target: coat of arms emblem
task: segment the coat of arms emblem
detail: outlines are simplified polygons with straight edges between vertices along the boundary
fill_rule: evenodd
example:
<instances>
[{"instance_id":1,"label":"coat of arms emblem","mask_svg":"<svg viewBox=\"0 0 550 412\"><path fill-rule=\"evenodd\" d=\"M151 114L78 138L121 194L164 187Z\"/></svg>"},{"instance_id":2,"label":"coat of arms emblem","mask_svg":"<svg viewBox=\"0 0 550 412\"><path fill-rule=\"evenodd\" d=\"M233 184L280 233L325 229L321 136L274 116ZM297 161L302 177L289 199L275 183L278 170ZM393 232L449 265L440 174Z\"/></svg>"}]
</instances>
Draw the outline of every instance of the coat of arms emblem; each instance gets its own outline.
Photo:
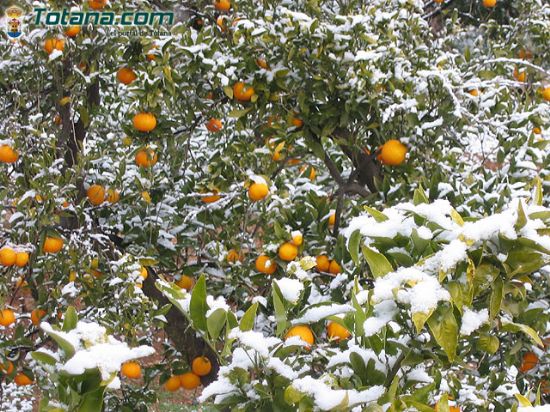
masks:
<instances>
[{"instance_id":1,"label":"coat of arms emblem","mask_svg":"<svg viewBox=\"0 0 550 412\"><path fill-rule=\"evenodd\" d=\"M15 39L19 38L22 34L22 25L21 18L23 15L23 10L16 6L11 6L7 8L5 15L7 23L7 33L10 38Z\"/></svg>"}]
</instances>

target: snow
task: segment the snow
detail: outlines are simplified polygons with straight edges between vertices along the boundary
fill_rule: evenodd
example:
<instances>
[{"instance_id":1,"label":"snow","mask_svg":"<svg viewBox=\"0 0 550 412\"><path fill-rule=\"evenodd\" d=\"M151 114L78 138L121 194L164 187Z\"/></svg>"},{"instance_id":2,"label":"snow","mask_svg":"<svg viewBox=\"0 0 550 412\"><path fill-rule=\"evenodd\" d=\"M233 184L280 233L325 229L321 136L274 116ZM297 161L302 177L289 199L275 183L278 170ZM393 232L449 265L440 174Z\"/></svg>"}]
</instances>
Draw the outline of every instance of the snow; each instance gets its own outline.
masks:
<instances>
[{"instance_id":1,"label":"snow","mask_svg":"<svg viewBox=\"0 0 550 412\"><path fill-rule=\"evenodd\" d=\"M460 330L460 334L464 336L469 336L473 332L478 329L481 325L488 322L489 318L489 314L487 308L483 309L478 312L465 308L462 318L462 322Z\"/></svg>"},{"instance_id":2,"label":"snow","mask_svg":"<svg viewBox=\"0 0 550 412\"><path fill-rule=\"evenodd\" d=\"M550 410L550 404L546 404L548 405L535 406L525 407L520 407L518 408L518 412L549 412Z\"/></svg>"},{"instance_id":3,"label":"snow","mask_svg":"<svg viewBox=\"0 0 550 412\"><path fill-rule=\"evenodd\" d=\"M291 322L293 325L300 324L307 324L314 323L333 315L342 314L353 311L353 307L347 304L333 304L331 305L325 305L314 307L307 309L303 315L299 318L295 319Z\"/></svg>"},{"instance_id":4,"label":"snow","mask_svg":"<svg viewBox=\"0 0 550 412\"><path fill-rule=\"evenodd\" d=\"M300 281L296 279L286 278L282 278L274 281L279 288L285 300L291 303L296 303L298 300L302 291L304 290L304 285Z\"/></svg>"}]
</instances>

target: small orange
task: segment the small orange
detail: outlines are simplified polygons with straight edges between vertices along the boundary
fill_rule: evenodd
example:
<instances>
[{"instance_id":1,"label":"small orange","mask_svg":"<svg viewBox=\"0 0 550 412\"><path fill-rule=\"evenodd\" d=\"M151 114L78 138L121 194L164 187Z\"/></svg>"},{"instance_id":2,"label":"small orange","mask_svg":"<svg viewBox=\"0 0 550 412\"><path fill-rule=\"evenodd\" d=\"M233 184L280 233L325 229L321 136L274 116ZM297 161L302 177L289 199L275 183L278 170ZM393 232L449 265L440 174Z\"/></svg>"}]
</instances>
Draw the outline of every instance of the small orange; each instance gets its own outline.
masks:
<instances>
[{"instance_id":1,"label":"small orange","mask_svg":"<svg viewBox=\"0 0 550 412\"><path fill-rule=\"evenodd\" d=\"M100 205L104 202L105 198L105 190L103 186L96 184L94 184L89 187L87 191L87 196L88 200L92 205L96 206Z\"/></svg>"},{"instance_id":2,"label":"small orange","mask_svg":"<svg viewBox=\"0 0 550 412\"><path fill-rule=\"evenodd\" d=\"M311 330L308 326L304 325L296 325L289 329L285 336L285 340L295 336L299 337L308 344L308 349L314 342L314 336Z\"/></svg>"},{"instance_id":3,"label":"small orange","mask_svg":"<svg viewBox=\"0 0 550 412\"><path fill-rule=\"evenodd\" d=\"M0 250L0 264L4 266L13 266L16 262L17 255L15 251L11 248L6 246L1 249Z\"/></svg>"},{"instance_id":4,"label":"small orange","mask_svg":"<svg viewBox=\"0 0 550 412\"><path fill-rule=\"evenodd\" d=\"M25 386L33 384L33 382L28 376L21 372L14 377L14 382L15 382L17 386Z\"/></svg>"},{"instance_id":5,"label":"small orange","mask_svg":"<svg viewBox=\"0 0 550 412\"><path fill-rule=\"evenodd\" d=\"M154 150L150 148L146 147L141 149L137 152L135 156L135 160L136 164L140 167L146 168L154 166L158 162L158 157Z\"/></svg>"},{"instance_id":6,"label":"small orange","mask_svg":"<svg viewBox=\"0 0 550 412\"><path fill-rule=\"evenodd\" d=\"M197 388L201 384L199 376L192 372L188 372L178 376L180 377L179 378L180 382L181 387L182 387L187 390L191 390Z\"/></svg>"},{"instance_id":7,"label":"small orange","mask_svg":"<svg viewBox=\"0 0 550 412\"><path fill-rule=\"evenodd\" d=\"M269 189L266 183L252 183L249 188L248 191L248 195L250 200L255 201L259 201L265 198L269 193Z\"/></svg>"},{"instance_id":8,"label":"small orange","mask_svg":"<svg viewBox=\"0 0 550 412\"><path fill-rule=\"evenodd\" d=\"M329 339L338 341L348 339L351 335L351 334L348 329L335 322L330 321L327 325L327 334L329 338Z\"/></svg>"},{"instance_id":9,"label":"small orange","mask_svg":"<svg viewBox=\"0 0 550 412\"><path fill-rule=\"evenodd\" d=\"M270 275L274 273L275 272L277 268L277 264L267 256L265 255L259 255L255 262L255 267L258 272Z\"/></svg>"},{"instance_id":10,"label":"small orange","mask_svg":"<svg viewBox=\"0 0 550 412\"><path fill-rule=\"evenodd\" d=\"M330 261L326 255L320 255L316 257L316 269L320 272L328 272L329 270L330 265Z\"/></svg>"},{"instance_id":11,"label":"small orange","mask_svg":"<svg viewBox=\"0 0 550 412\"><path fill-rule=\"evenodd\" d=\"M397 166L404 162L407 151L407 147L397 140L391 139L384 143L381 148L380 154L378 158L383 164L393 166Z\"/></svg>"},{"instance_id":12,"label":"small orange","mask_svg":"<svg viewBox=\"0 0 550 412\"><path fill-rule=\"evenodd\" d=\"M334 211L331 211L331 212L328 219L328 225L330 226L334 226L336 219L336 215Z\"/></svg>"},{"instance_id":13,"label":"small orange","mask_svg":"<svg viewBox=\"0 0 550 412\"><path fill-rule=\"evenodd\" d=\"M300 128L303 126L303 120L300 120L302 119L296 117L292 117L291 122L291 124L295 127L299 129Z\"/></svg>"},{"instance_id":14,"label":"small orange","mask_svg":"<svg viewBox=\"0 0 550 412\"><path fill-rule=\"evenodd\" d=\"M539 127L534 127L532 131L534 135L535 134L541 134L542 132L541 128Z\"/></svg>"},{"instance_id":15,"label":"small orange","mask_svg":"<svg viewBox=\"0 0 550 412\"><path fill-rule=\"evenodd\" d=\"M302 245L303 241L303 237L302 233L298 232L296 232L292 237L292 244L296 246L298 246Z\"/></svg>"},{"instance_id":16,"label":"small orange","mask_svg":"<svg viewBox=\"0 0 550 412\"><path fill-rule=\"evenodd\" d=\"M10 309L4 309L0 311L0 325L6 327L10 326L11 324L15 323L16 320L14 311Z\"/></svg>"},{"instance_id":17,"label":"small orange","mask_svg":"<svg viewBox=\"0 0 550 412\"><path fill-rule=\"evenodd\" d=\"M335 275L341 273L341 266L335 260L331 260L330 263L328 272Z\"/></svg>"},{"instance_id":18,"label":"small orange","mask_svg":"<svg viewBox=\"0 0 550 412\"><path fill-rule=\"evenodd\" d=\"M203 356L199 357L196 357L192 362L192 371L195 375L200 376L204 376L208 375L211 371L212 369L212 365L210 361L207 357Z\"/></svg>"},{"instance_id":19,"label":"small orange","mask_svg":"<svg viewBox=\"0 0 550 412\"><path fill-rule=\"evenodd\" d=\"M497 0L483 0L482 5L487 8L492 8L496 6Z\"/></svg>"},{"instance_id":20,"label":"small orange","mask_svg":"<svg viewBox=\"0 0 550 412\"><path fill-rule=\"evenodd\" d=\"M113 204L117 203L120 199L120 194L116 189L110 188L107 192L107 201L112 204Z\"/></svg>"},{"instance_id":21,"label":"small orange","mask_svg":"<svg viewBox=\"0 0 550 412\"><path fill-rule=\"evenodd\" d=\"M31 316L30 316L32 324L36 326L38 326L40 323L41 319L45 316L47 312L46 311L42 309L36 308L31 312Z\"/></svg>"},{"instance_id":22,"label":"small orange","mask_svg":"<svg viewBox=\"0 0 550 412\"><path fill-rule=\"evenodd\" d=\"M513 73L513 77L519 82L525 82L526 80L526 71L521 71L521 72L516 68L515 68Z\"/></svg>"},{"instance_id":23,"label":"small orange","mask_svg":"<svg viewBox=\"0 0 550 412\"><path fill-rule=\"evenodd\" d=\"M218 132L222 130L223 129L223 125L220 119L215 118L211 118L207 123L206 126L207 130L212 133Z\"/></svg>"},{"instance_id":24,"label":"small orange","mask_svg":"<svg viewBox=\"0 0 550 412\"><path fill-rule=\"evenodd\" d=\"M121 370L121 375L131 379L138 379L142 376L140 363L135 362L131 361L123 364L122 363Z\"/></svg>"},{"instance_id":25,"label":"small orange","mask_svg":"<svg viewBox=\"0 0 550 412\"><path fill-rule=\"evenodd\" d=\"M266 60L265 59L260 57L256 59L256 64L261 68L266 70L269 69L269 66Z\"/></svg>"},{"instance_id":26,"label":"small orange","mask_svg":"<svg viewBox=\"0 0 550 412\"><path fill-rule=\"evenodd\" d=\"M147 112L142 112L137 114L133 118L133 125L136 130L143 132L149 132L155 129L157 125L157 120L154 114Z\"/></svg>"},{"instance_id":27,"label":"small orange","mask_svg":"<svg viewBox=\"0 0 550 412\"><path fill-rule=\"evenodd\" d=\"M129 85L130 84L137 79L137 75L135 73L131 68L127 67L121 67L117 72L117 80L125 85Z\"/></svg>"},{"instance_id":28,"label":"small orange","mask_svg":"<svg viewBox=\"0 0 550 412\"><path fill-rule=\"evenodd\" d=\"M54 50L64 51L65 42L63 39L49 38L45 40L44 45L44 49L47 54L51 54Z\"/></svg>"},{"instance_id":29,"label":"small orange","mask_svg":"<svg viewBox=\"0 0 550 412\"><path fill-rule=\"evenodd\" d=\"M221 11L229 11L231 7L231 2L228 0L214 0L214 6L216 10Z\"/></svg>"},{"instance_id":30,"label":"small orange","mask_svg":"<svg viewBox=\"0 0 550 412\"><path fill-rule=\"evenodd\" d=\"M76 37L80 32L82 27L74 25L66 28L64 32L65 35L72 38Z\"/></svg>"},{"instance_id":31,"label":"small orange","mask_svg":"<svg viewBox=\"0 0 550 412\"><path fill-rule=\"evenodd\" d=\"M0 364L0 372L9 375L14 371L14 365L12 361L6 360L7 361L2 364Z\"/></svg>"},{"instance_id":32,"label":"small orange","mask_svg":"<svg viewBox=\"0 0 550 412\"><path fill-rule=\"evenodd\" d=\"M240 260L240 256L238 252L234 249L230 249L227 254L226 259L229 263L234 263Z\"/></svg>"},{"instance_id":33,"label":"small orange","mask_svg":"<svg viewBox=\"0 0 550 412\"><path fill-rule=\"evenodd\" d=\"M250 101L255 91L253 87L252 86L248 86L243 82L238 82L234 84L233 89L233 95L235 99L242 102L246 102Z\"/></svg>"},{"instance_id":34,"label":"small orange","mask_svg":"<svg viewBox=\"0 0 550 412\"><path fill-rule=\"evenodd\" d=\"M193 288L194 284L194 279L191 277L186 275L182 275L180 279L175 282L175 284L179 287L188 291L189 291Z\"/></svg>"},{"instance_id":35,"label":"small orange","mask_svg":"<svg viewBox=\"0 0 550 412\"><path fill-rule=\"evenodd\" d=\"M287 242L281 245L278 250L278 255L281 260L288 261L293 261L296 257L298 254L298 249L293 243Z\"/></svg>"},{"instance_id":36,"label":"small orange","mask_svg":"<svg viewBox=\"0 0 550 412\"><path fill-rule=\"evenodd\" d=\"M201 201L204 203L213 203L218 201L219 199L220 201L221 196L217 194L218 192L217 190L213 190L211 195L206 195L201 197Z\"/></svg>"},{"instance_id":37,"label":"small orange","mask_svg":"<svg viewBox=\"0 0 550 412\"><path fill-rule=\"evenodd\" d=\"M22 267L26 266L29 260L29 253L27 252L17 252L16 255L15 265L19 267Z\"/></svg>"},{"instance_id":38,"label":"small orange","mask_svg":"<svg viewBox=\"0 0 550 412\"><path fill-rule=\"evenodd\" d=\"M477 97L479 94L479 90L477 89L472 89L468 91L469 94L475 97Z\"/></svg>"},{"instance_id":39,"label":"small orange","mask_svg":"<svg viewBox=\"0 0 550 412\"><path fill-rule=\"evenodd\" d=\"M106 6L107 0L88 0L88 4L91 9L96 10L101 10Z\"/></svg>"},{"instance_id":40,"label":"small orange","mask_svg":"<svg viewBox=\"0 0 550 412\"><path fill-rule=\"evenodd\" d=\"M174 392L176 391L180 388L181 384L180 379L179 377L174 375L175 376L171 376L164 384L164 388L168 391L170 392Z\"/></svg>"},{"instance_id":41,"label":"small orange","mask_svg":"<svg viewBox=\"0 0 550 412\"><path fill-rule=\"evenodd\" d=\"M17 161L19 156L17 152L11 147L7 145L0 145L0 163L13 163Z\"/></svg>"},{"instance_id":42,"label":"small orange","mask_svg":"<svg viewBox=\"0 0 550 412\"><path fill-rule=\"evenodd\" d=\"M545 87L540 90L542 96L546 101L550 101L550 87Z\"/></svg>"},{"instance_id":43,"label":"small orange","mask_svg":"<svg viewBox=\"0 0 550 412\"><path fill-rule=\"evenodd\" d=\"M58 253L62 248L64 244L64 243L63 239L56 237L46 237L44 241L43 248L43 252L48 253Z\"/></svg>"},{"instance_id":44,"label":"small orange","mask_svg":"<svg viewBox=\"0 0 550 412\"><path fill-rule=\"evenodd\" d=\"M523 356L521 365L519 369L520 371L524 373L536 367L539 361L538 357L535 353L531 352L526 352Z\"/></svg>"}]
</instances>

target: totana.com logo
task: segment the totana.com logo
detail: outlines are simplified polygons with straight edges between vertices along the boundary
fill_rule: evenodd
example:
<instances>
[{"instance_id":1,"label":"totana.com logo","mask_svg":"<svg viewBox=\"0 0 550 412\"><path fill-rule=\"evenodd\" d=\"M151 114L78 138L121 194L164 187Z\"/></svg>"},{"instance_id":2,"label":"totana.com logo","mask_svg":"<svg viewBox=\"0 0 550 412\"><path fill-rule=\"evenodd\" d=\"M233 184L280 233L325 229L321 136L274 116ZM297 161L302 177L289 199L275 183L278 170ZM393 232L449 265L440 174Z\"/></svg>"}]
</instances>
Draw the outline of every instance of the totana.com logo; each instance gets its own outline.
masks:
<instances>
[{"instance_id":1,"label":"totana.com logo","mask_svg":"<svg viewBox=\"0 0 550 412\"><path fill-rule=\"evenodd\" d=\"M16 6L11 6L6 9L5 13L7 28L7 35L12 39L17 39L22 36L23 29L22 18L23 14L24 16L24 11L20 8Z\"/></svg>"}]
</instances>

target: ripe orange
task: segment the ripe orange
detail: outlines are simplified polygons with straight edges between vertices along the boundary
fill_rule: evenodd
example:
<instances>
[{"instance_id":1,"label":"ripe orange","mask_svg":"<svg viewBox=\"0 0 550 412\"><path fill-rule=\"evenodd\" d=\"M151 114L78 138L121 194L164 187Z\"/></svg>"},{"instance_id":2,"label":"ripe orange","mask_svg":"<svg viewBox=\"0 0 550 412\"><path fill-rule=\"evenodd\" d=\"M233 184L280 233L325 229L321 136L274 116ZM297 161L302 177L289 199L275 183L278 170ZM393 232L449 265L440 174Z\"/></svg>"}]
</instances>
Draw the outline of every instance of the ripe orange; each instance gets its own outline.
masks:
<instances>
[{"instance_id":1,"label":"ripe orange","mask_svg":"<svg viewBox=\"0 0 550 412\"><path fill-rule=\"evenodd\" d=\"M136 362L131 361L123 364L122 363L121 370L121 375L131 379L137 379L141 378L142 375L141 370L141 366Z\"/></svg>"},{"instance_id":2,"label":"ripe orange","mask_svg":"<svg viewBox=\"0 0 550 412\"><path fill-rule=\"evenodd\" d=\"M201 384L199 376L192 372L188 372L178 376L180 377L179 378L180 382L181 387L182 387L187 390L191 390L197 388Z\"/></svg>"},{"instance_id":3,"label":"ripe orange","mask_svg":"<svg viewBox=\"0 0 550 412\"><path fill-rule=\"evenodd\" d=\"M218 201L219 199L220 201L221 196L217 194L218 192L217 190L213 190L211 195L202 196L200 200L204 203L213 203Z\"/></svg>"},{"instance_id":4,"label":"ripe orange","mask_svg":"<svg viewBox=\"0 0 550 412\"><path fill-rule=\"evenodd\" d=\"M255 201L259 201L265 198L269 193L269 189L266 183L252 183L249 188L248 191L248 195L250 200Z\"/></svg>"},{"instance_id":5,"label":"ripe orange","mask_svg":"<svg viewBox=\"0 0 550 412\"><path fill-rule=\"evenodd\" d=\"M300 128L303 126L303 120L300 120L302 119L296 117L292 117L291 122L291 124L295 127L299 129Z\"/></svg>"},{"instance_id":6,"label":"ripe orange","mask_svg":"<svg viewBox=\"0 0 550 412\"><path fill-rule=\"evenodd\" d=\"M214 6L216 10L221 11L229 11L231 7L231 4L229 0L214 0Z\"/></svg>"},{"instance_id":7,"label":"ripe orange","mask_svg":"<svg viewBox=\"0 0 550 412\"><path fill-rule=\"evenodd\" d=\"M382 147L378 159L384 164L392 166L396 166L402 164L405 158L407 151L407 147L397 140L393 139L386 141Z\"/></svg>"},{"instance_id":8,"label":"ripe orange","mask_svg":"<svg viewBox=\"0 0 550 412\"><path fill-rule=\"evenodd\" d=\"M46 314L47 313L45 310L36 308L31 313L30 319L31 318L32 325L38 326L41 320Z\"/></svg>"},{"instance_id":9,"label":"ripe orange","mask_svg":"<svg viewBox=\"0 0 550 412\"><path fill-rule=\"evenodd\" d=\"M0 250L0 264L4 266L13 266L16 262L16 258L17 254L16 253L12 248L6 246L1 249Z\"/></svg>"},{"instance_id":10,"label":"ripe orange","mask_svg":"<svg viewBox=\"0 0 550 412\"><path fill-rule=\"evenodd\" d=\"M48 55L49 54L50 54L55 50L63 51L64 49L65 42L63 39L49 38L45 40L44 45L44 49Z\"/></svg>"},{"instance_id":11,"label":"ripe orange","mask_svg":"<svg viewBox=\"0 0 550 412\"><path fill-rule=\"evenodd\" d=\"M497 0L483 0L483 6L487 8L492 8L496 6Z\"/></svg>"},{"instance_id":12,"label":"ripe orange","mask_svg":"<svg viewBox=\"0 0 550 412\"><path fill-rule=\"evenodd\" d=\"M15 323L16 320L14 311L10 309L4 309L0 311L0 325L6 327L10 326L11 324Z\"/></svg>"},{"instance_id":13,"label":"ripe orange","mask_svg":"<svg viewBox=\"0 0 550 412\"><path fill-rule=\"evenodd\" d=\"M28 376L21 372L15 376L14 381L15 382L17 386L22 386L31 385L33 382Z\"/></svg>"},{"instance_id":14,"label":"ripe orange","mask_svg":"<svg viewBox=\"0 0 550 412\"><path fill-rule=\"evenodd\" d=\"M43 248L43 252L46 253L58 253L62 248L64 243L63 239L55 237L46 237L44 241Z\"/></svg>"},{"instance_id":15,"label":"ripe orange","mask_svg":"<svg viewBox=\"0 0 550 412\"><path fill-rule=\"evenodd\" d=\"M320 272L328 272L329 270L330 265L330 261L326 255L320 255L316 257L316 269Z\"/></svg>"},{"instance_id":16,"label":"ripe orange","mask_svg":"<svg viewBox=\"0 0 550 412\"><path fill-rule=\"evenodd\" d=\"M107 192L107 201L112 204L117 203L120 199L120 194L116 189L110 188Z\"/></svg>"},{"instance_id":17,"label":"ripe orange","mask_svg":"<svg viewBox=\"0 0 550 412\"><path fill-rule=\"evenodd\" d=\"M100 205L104 202L105 198L105 190L103 186L96 184L94 184L89 187L87 191L87 196L88 200L92 205L96 206Z\"/></svg>"},{"instance_id":18,"label":"ripe orange","mask_svg":"<svg viewBox=\"0 0 550 412\"><path fill-rule=\"evenodd\" d=\"M213 133L221 131L223 129L223 125L220 119L214 118L212 118L207 122L206 127L208 131Z\"/></svg>"},{"instance_id":19,"label":"ripe orange","mask_svg":"<svg viewBox=\"0 0 550 412\"><path fill-rule=\"evenodd\" d=\"M137 75L135 73L131 68L127 67L121 67L117 72L117 80L125 85L129 85L130 84L137 79Z\"/></svg>"},{"instance_id":20,"label":"ripe orange","mask_svg":"<svg viewBox=\"0 0 550 412\"><path fill-rule=\"evenodd\" d=\"M212 369L212 365L210 361L207 357L203 356L199 357L196 357L192 362L192 371L195 375L200 376L204 376L208 375L211 371Z\"/></svg>"},{"instance_id":21,"label":"ripe orange","mask_svg":"<svg viewBox=\"0 0 550 412\"><path fill-rule=\"evenodd\" d=\"M277 264L267 256L265 255L259 255L255 262L255 267L258 272L270 275L274 273L275 272L277 268Z\"/></svg>"},{"instance_id":22,"label":"ripe orange","mask_svg":"<svg viewBox=\"0 0 550 412\"><path fill-rule=\"evenodd\" d=\"M539 361L538 357L535 353L531 352L526 352L523 356L521 365L519 369L520 371L524 373L536 367Z\"/></svg>"},{"instance_id":23,"label":"ripe orange","mask_svg":"<svg viewBox=\"0 0 550 412\"><path fill-rule=\"evenodd\" d=\"M336 216L334 211L332 211L329 216L328 221L328 225L330 226L334 226L336 220Z\"/></svg>"},{"instance_id":24,"label":"ripe orange","mask_svg":"<svg viewBox=\"0 0 550 412\"><path fill-rule=\"evenodd\" d=\"M81 31L81 27L79 26L70 26L66 28L64 32L66 36L73 38L77 36L80 32Z\"/></svg>"},{"instance_id":25,"label":"ripe orange","mask_svg":"<svg viewBox=\"0 0 550 412\"><path fill-rule=\"evenodd\" d=\"M14 363L8 360L5 363L1 364L0 365L0 372L9 375L14 371Z\"/></svg>"},{"instance_id":26,"label":"ripe orange","mask_svg":"<svg viewBox=\"0 0 550 412\"><path fill-rule=\"evenodd\" d=\"M157 125L157 120L155 115L149 112L142 112L135 115L133 119L133 125L136 130L143 132L149 132L155 129Z\"/></svg>"},{"instance_id":27,"label":"ripe orange","mask_svg":"<svg viewBox=\"0 0 550 412\"><path fill-rule=\"evenodd\" d=\"M174 392L176 391L180 388L181 384L180 379L179 377L174 375L175 376L171 376L164 384L164 388L168 391L170 392Z\"/></svg>"},{"instance_id":28,"label":"ripe orange","mask_svg":"<svg viewBox=\"0 0 550 412\"><path fill-rule=\"evenodd\" d=\"M29 260L29 253L27 252L17 252L16 255L15 265L19 267L25 267Z\"/></svg>"},{"instance_id":29,"label":"ripe orange","mask_svg":"<svg viewBox=\"0 0 550 412\"><path fill-rule=\"evenodd\" d=\"M18 153L14 149L7 145L1 145L0 148L0 163L13 163L17 161L18 157Z\"/></svg>"},{"instance_id":30,"label":"ripe orange","mask_svg":"<svg viewBox=\"0 0 550 412\"><path fill-rule=\"evenodd\" d=\"M526 80L526 71L521 71L521 72L516 68L515 68L513 73L513 77L518 81L521 82L525 82Z\"/></svg>"},{"instance_id":31,"label":"ripe orange","mask_svg":"<svg viewBox=\"0 0 550 412\"><path fill-rule=\"evenodd\" d=\"M479 90L477 89L472 89L468 91L469 94L475 97L477 97L479 94Z\"/></svg>"},{"instance_id":32,"label":"ripe orange","mask_svg":"<svg viewBox=\"0 0 550 412\"><path fill-rule=\"evenodd\" d=\"M328 272L335 275L341 273L341 266L335 260L331 260L330 263Z\"/></svg>"},{"instance_id":33,"label":"ripe orange","mask_svg":"<svg viewBox=\"0 0 550 412\"><path fill-rule=\"evenodd\" d=\"M260 57L256 59L256 64L261 68L266 70L269 69L269 66L266 60L265 59Z\"/></svg>"},{"instance_id":34,"label":"ripe orange","mask_svg":"<svg viewBox=\"0 0 550 412\"><path fill-rule=\"evenodd\" d=\"M136 164L140 167L146 168L154 166L158 162L158 157L154 150L150 148L146 147L141 149L137 152L135 156L135 160Z\"/></svg>"},{"instance_id":35,"label":"ripe orange","mask_svg":"<svg viewBox=\"0 0 550 412\"><path fill-rule=\"evenodd\" d=\"M313 344L315 339L311 330L308 326L304 325L296 325L289 329L285 336L285 340L295 336L299 337L308 344L308 349Z\"/></svg>"},{"instance_id":36,"label":"ripe orange","mask_svg":"<svg viewBox=\"0 0 550 412\"><path fill-rule=\"evenodd\" d=\"M191 277L186 275L182 275L180 279L175 282L175 284L179 287L188 291L190 291L194 285L194 279Z\"/></svg>"},{"instance_id":37,"label":"ripe orange","mask_svg":"<svg viewBox=\"0 0 550 412\"><path fill-rule=\"evenodd\" d=\"M348 339L351 335L351 334L348 329L335 322L329 322L327 325L327 334L329 338L329 339L338 341L342 339L343 340Z\"/></svg>"},{"instance_id":38,"label":"ripe orange","mask_svg":"<svg viewBox=\"0 0 550 412\"><path fill-rule=\"evenodd\" d=\"M288 261L293 261L296 257L298 255L298 251L297 247L293 244L289 242L286 242L281 245L278 250L278 255L281 260Z\"/></svg>"},{"instance_id":39,"label":"ripe orange","mask_svg":"<svg viewBox=\"0 0 550 412\"><path fill-rule=\"evenodd\" d=\"M96 10L101 10L106 6L107 0L88 0L88 4L91 9Z\"/></svg>"},{"instance_id":40,"label":"ripe orange","mask_svg":"<svg viewBox=\"0 0 550 412\"><path fill-rule=\"evenodd\" d=\"M541 134L542 132L541 128L539 127L534 127L532 131L534 135L535 134Z\"/></svg>"},{"instance_id":41,"label":"ripe orange","mask_svg":"<svg viewBox=\"0 0 550 412\"><path fill-rule=\"evenodd\" d=\"M233 89L233 94L235 99L242 102L246 102L250 101L255 91L253 87L245 85L246 84L242 82L238 82L234 84Z\"/></svg>"},{"instance_id":42,"label":"ripe orange","mask_svg":"<svg viewBox=\"0 0 550 412\"><path fill-rule=\"evenodd\" d=\"M140 275L144 280L147 279L148 275L148 272L146 267L142 266L141 265L140 274Z\"/></svg>"},{"instance_id":43,"label":"ripe orange","mask_svg":"<svg viewBox=\"0 0 550 412\"><path fill-rule=\"evenodd\" d=\"M541 94L544 100L545 99L546 101L550 101L550 87L546 87L541 89Z\"/></svg>"},{"instance_id":44,"label":"ripe orange","mask_svg":"<svg viewBox=\"0 0 550 412\"><path fill-rule=\"evenodd\" d=\"M240 260L240 256L238 252L234 249L230 249L227 254L226 259L229 263L234 263Z\"/></svg>"},{"instance_id":45,"label":"ripe orange","mask_svg":"<svg viewBox=\"0 0 550 412\"><path fill-rule=\"evenodd\" d=\"M292 244L296 246L300 246L303 242L303 236L300 232L296 233L292 236Z\"/></svg>"}]
</instances>

